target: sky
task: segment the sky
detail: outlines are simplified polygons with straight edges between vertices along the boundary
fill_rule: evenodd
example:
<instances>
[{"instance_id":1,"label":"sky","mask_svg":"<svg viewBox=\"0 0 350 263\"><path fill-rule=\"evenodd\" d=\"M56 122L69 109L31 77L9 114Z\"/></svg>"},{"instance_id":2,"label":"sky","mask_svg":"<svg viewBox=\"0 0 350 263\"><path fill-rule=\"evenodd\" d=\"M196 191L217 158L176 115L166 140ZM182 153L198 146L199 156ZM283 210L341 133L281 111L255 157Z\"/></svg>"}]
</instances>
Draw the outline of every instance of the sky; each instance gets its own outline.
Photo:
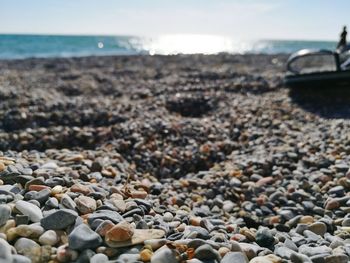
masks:
<instances>
[{"instance_id":1,"label":"sky","mask_svg":"<svg viewBox=\"0 0 350 263\"><path fill-rule=\"evenodd\" d=\"M0 0L0 33L49 34L112 35L156 36L168 34L202 34L227 36L239 39L272 39L337 40L343 25L350 25L350 0L344 0L206 0Z\"/></svg>"}]
</instances>

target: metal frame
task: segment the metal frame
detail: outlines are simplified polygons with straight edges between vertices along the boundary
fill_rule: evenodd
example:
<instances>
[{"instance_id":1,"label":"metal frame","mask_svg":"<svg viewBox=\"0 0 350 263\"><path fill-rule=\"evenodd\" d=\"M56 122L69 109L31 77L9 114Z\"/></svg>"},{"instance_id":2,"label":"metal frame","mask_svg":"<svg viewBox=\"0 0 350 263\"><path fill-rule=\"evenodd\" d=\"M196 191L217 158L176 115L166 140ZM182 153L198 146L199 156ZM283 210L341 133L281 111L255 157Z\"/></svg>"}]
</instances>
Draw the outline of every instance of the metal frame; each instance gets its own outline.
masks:
<instances>
[{"instance_id":1,"label":"metal frame","mask_svg":"<svg viewBox=\"0 0 350 263\"><path fill-rule=\"evenodd\" d=\"M332 51L328 50L317 50L307 49L303 49L293 54L292 54L287 61L286 67L287 65L287 71L288 71L295 74L299 74L300 72L292 68L292 63L298 59L303 57L319 55L321 56L324 55L332 55L334 58L336 67L336 71L341 71L342 69L342 65L341 67L339 53L337 52Z\"/></svg>"}]
</instances>

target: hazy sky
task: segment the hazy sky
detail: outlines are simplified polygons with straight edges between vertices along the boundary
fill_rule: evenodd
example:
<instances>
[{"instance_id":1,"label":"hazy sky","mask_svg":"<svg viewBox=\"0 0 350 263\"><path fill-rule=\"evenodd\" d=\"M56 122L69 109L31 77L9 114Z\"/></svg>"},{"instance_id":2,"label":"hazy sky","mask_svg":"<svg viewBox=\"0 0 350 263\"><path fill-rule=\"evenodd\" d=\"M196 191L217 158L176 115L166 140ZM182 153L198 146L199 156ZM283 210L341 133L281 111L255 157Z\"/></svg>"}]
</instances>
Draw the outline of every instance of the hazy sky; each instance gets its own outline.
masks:
<instances>
[{"instance_id":1,"label":"hazy sky","mask_svg":"<svg viewBox=\"0 0 350 263\"><path fill-rule=\"evenodd\" d=\"M350 0L0 0L0 33L94 34L116 34L150 36L166 34L212 34L230 36L241 39L306 39L337 40L342 26L347 23L350 27Z\"/></svg>"}]
</instances>

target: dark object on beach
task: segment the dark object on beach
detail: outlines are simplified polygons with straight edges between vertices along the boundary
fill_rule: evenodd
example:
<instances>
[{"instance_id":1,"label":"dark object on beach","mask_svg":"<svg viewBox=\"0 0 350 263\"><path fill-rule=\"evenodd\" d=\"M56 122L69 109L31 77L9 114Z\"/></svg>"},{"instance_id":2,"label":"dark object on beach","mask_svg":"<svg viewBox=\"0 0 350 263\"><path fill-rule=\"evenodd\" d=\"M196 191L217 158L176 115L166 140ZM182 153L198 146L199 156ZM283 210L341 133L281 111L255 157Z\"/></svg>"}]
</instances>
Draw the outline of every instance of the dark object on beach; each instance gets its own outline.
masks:
<instances>
[{"instance_id":1,"label":"dark object on beach","mask_svg":"<svg viewBox=\"0 0 350 263\"><path fill-rule=\"evenodd\" d=\"M343 30L340 36L340 40L337 46L337 50L342 51L340 52L345 51L346 48L347 50L347 39L346 41L347 35L347 29L345 25L343 28Z\"/></svg>"},{"instance_id":2,"label":"dark object on beach","mask_svg":"<svg viewBox=\"0 0 350 263\"><path fill-rule=\"evenodd\" d=\"M346 59L341 57L346 57L346 54L341 54L337 52L326 50L311 50L305 49L299 51L295 53L290 56L287 62L287 70L288 72L284 80L285 85L294 88L324 88L333 89L339 87L350 87L350 58ZM332 69L326 67L321 67L307 71L303 69L299 70L292 66L301 58L310 57L319 58L327 56L333 58L335 65ZM340 61L345 60L344 63Z\"/></svg>"}]
</instances>

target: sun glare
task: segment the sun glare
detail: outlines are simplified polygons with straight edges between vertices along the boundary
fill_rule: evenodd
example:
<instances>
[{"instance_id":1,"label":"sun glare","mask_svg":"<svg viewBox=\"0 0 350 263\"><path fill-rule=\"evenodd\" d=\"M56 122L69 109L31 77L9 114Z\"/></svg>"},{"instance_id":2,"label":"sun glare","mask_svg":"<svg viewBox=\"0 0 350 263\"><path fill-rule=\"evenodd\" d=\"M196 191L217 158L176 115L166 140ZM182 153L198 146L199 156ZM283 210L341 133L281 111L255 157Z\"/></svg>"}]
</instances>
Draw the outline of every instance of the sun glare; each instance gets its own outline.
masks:
<instances>
[{"instance_id":1,"label":"sun glare","mask_svg":"<svg viewBox=\"0 0 350 263\"><path fill-rule=\"evenodd\" d=\"M181 34L176 35L165 35L155 38L147 40L142 41L141 49L148 51L150 55L157 54L165 55L184 54L215 54L223 52L234 53L243 53L251 49L253 42L234 41L230 38L222 36L209 35Z\"/></svg>"}]
</instances>

